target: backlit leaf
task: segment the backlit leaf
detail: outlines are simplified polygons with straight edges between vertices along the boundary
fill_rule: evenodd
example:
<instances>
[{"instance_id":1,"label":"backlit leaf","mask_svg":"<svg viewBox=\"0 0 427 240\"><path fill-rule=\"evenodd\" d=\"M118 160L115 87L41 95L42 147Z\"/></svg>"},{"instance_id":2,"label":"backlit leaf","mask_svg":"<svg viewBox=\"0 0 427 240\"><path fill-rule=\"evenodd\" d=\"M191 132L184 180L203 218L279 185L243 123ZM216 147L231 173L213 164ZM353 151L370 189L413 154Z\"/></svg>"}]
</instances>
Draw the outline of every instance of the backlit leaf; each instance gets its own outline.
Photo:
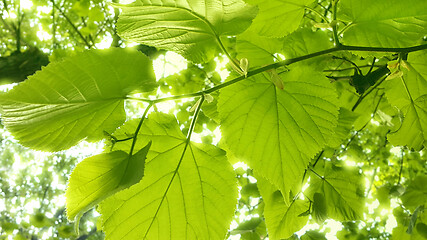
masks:
<instances>
[{"instance_id":1,"label":"backlit leaf","mask_svg":"<svg viewBox=\"0 0 427 240\"><path fill-rule=\"evenodd\" d=\"M407 64L409 66L410 70L403 69L404 73L403 77L389 80L385 82L385 90L387 98L391 105L395 106L403 113L404 119L397 131L388 135L388 140L395 145L406 145L419 151L425 145L427 137L427 51L420 51L409 54Z\"/></svg>"},{"instance_id":2,"label":"backlit leaf","mask_svg":"<svg viewBox=\"0 0 427 240\"><path fill-rule=\"evenodd\" d=\"M305 7L315 1L313 0L288 0L284 1L282 0L247 0L248 3L253 4L258 6L259 12L253 23L250 28L254 31L259 33L259 35L271 37L282 37L294 31L298 28L303 17L305 11Z\"/></svg>"},{"instance_id":3,"label":"backlit leaf","mask_svg":"<svg viewBox=\"0 0 427 240\"><path fill-rule=\"evenodd\" d=\"M427 176L423 175L419 175L410 183L405 192L401 197L403 204L406 208L413 210L417 207L421 205L426 205L427 203Z\"/></svg>"},{"instance_id":4,"label":"backlit leaf","mask_svg":"<svg viewBox=\"0 0 427 240\"><path fill-rule=\"evenodd\" d=\"M330 48L333 46L326 32L319 30L314 32L308 28L301 28L285 37L283 41L283 52L286 58L293 58L301 56ZM326 56L319 57L295 64L302 64L306 65L308 64L316 66L317 65L322 66L323 60L328 59Z\"/></svg>"},{"instance_id":5,"label":"backlit leaf","mask_svg":"<svg viewBox=\"0 0 427 240\"><path fill-rule=\"evenodd\" d=\"M274 54L281 51L281 40L279 39L260 36L256 33L248 30L243 33L237 36L236 41L236 50L238 54L237 57L239 59L243 58L247 58L250 64L250 68L262 66L273 63L276 58Z\"/></svg>"},{"instance_id":6,"label":"backlit leaf","mask_svg":"<svg viewBox=\"0 0 427 240\"><path fill-rule=\"evenodd\" d=\"M310 182L310 186L307 190L309 195L313 197L317 192L322 194L327 205L327 213L330 218L341 221L355 220L362 219L363 215L364 205L363 190L364 186L362 176L358 173L356 169L349 169L330 166L333 164L327 164L324 174L322 178L313 174Z\"/></svg>"},{"instance_id":7,"label":"backlit leaf","mask_svg":"<svg viewBox=\"0 0 427 240\"><path fill-rule=\"evenodd\" d=\"M263 75L252 77L221 90L218 106L221 122L222 135L226 144L236 157L245 161L259 174L277 186L283 192L286 198L289 191L297 192L305 169L310 160L326 143L333 133L337 121L338 109L336 105L336 93L326 78L307 67L294 69L280 75L284 82L284 89L280 90Z\"/></svg>"},{"instance_id":8,"label":"backlit leaf","mask_svg":"<svg viewBox=\"0 0 427 240\"><path fill-rule=\"evenodd\" d=\"M74 219L75 216L88 210L106 198L121 190L129 187L134 184L138 183L142 178L144 174L145 159L151 143L149 144L130 158L127 152L121 151L117 151L96 155L88 158L79 163L73 171L71 175L66 193L67 211L67 215L69 219Z\"/></svg>"},{"instance_id":9,"label":"backlit leaf","mask_svg":"<svg viewBox=\"0 0 427 240\"><path fill-rule=\"evenodd\" d=\"M379 0L375 1L365 0L340 0L341 17L346 20L351 22L349 26L343 35L343 39L344 43L350 45L380 47L407 47L416 45L421 43L422 39L426 34L427 24L427 1L411 0L406 1L396 0Z\"/></svg>"},{"instance_id":10,"label":"backlit leaf","mask_svg":"<svg viewBox=\"0 0 427 240\"><path fill-rule=\"evenodd\" d=\"M219 36L225 36L235 35L244 31L251 23L257 12L256 8L246 4L241 0L208 0L204 1L192 0L185 1L173 0L172 1L162 0L153 1L147 0L139 0L129 5L120 5L123 11L120 16L117 26L118 32L123 38L158 48L174 51L195 62L201 62L209 59L214 54L219 43Z\"/></svg>"},{"instance_id":11,"label":"backlit leaf","mask_svg":"<svg viewBox=\"0 0 427 240\"><path fill-rule=\"evenodd\" d=\"M132 90L151 91L155 86L155 78L151 63L147 57L139 52L121 49L110 49L108 50L92 50L77 54L62 61L52 63L34 75L5 94L0 96L3 123L7 128L21 144L36 149L50 151L57 151L69 148L85 138L89 140L100 140L104 135L103 131L112 132L125 121L124 99Z\"/></svg>"},{"instance_id":12,"label":"backlit leaf","mask_svg":"<svg viewBox=\"0 0 427 240\"><path fill-rule=\"evenodd\" d=\"M226 233L233 215L237 196L237 187L233 169L225 157L225 152L211 145L192 143L186 144L186 139L181 132L175 118L169 115L158 113L153 113L145 120L140 132L139 138L143 142L152 141L152 145L148 154L145 169L145 176L141 182L107 199L100 204L103 228L106 233L106 239L224 239ZM137 122L130 122L131 128L135 128Z\"/></svg>"},{"instance_id":13,"label":"backlit leaf","mask_svg":"<svg viewBox=\"0 0 427 240\"><path fill-rule=\"evenodd\" d=\"M258 184L261 194L265 203L264 215L270 239L274 240L279 239L283 239L291 237L293 233L301 229L308 222L308 216L302 216L301 214L308 210L309 206L308 202L300 199L291 199L290 204L285 203L285 200L281 192L266 180L257 176Z\"/></svg>"}]
</instances>

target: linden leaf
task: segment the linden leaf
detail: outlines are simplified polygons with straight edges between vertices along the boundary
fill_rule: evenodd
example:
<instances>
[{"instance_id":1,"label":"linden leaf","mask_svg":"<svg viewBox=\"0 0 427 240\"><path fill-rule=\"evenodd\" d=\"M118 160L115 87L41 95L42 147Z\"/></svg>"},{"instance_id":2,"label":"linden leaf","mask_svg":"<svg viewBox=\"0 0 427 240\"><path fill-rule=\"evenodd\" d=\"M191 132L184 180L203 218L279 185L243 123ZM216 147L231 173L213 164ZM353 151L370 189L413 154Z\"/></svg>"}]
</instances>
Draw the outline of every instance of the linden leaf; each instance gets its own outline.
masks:
<instances>
[{"instance_id":1,"label":"linden leaf","mask_svg":"<svg viewBox=\"0 0 427 240\"><path fill-rule=\"evenodd\" d=\"M307 67L298 67L280 75L284 85L284 89L280 90L264 75L259 75L237 83L221 90L218 105L221 123L222 136L228 148L236 157L245 161L260 175L278 187L286 198L289 191L297 192L305 169L312 157L323 148L333 134L337 122L338 108L336 104L336 94L333 87L325 77Z\"/></svg>"},{"instance_id":2,"label":"linden leaf","mask_svg":"<svg viewBox=\"0 0 427 240\"><path fill-rule=\"evenodd\" d=\"M142 0L138 0L130 5L119 5L123 11L120 16L117 24L117 28L119 35L126 39L158 48L174 51L182 55L189 60L197 62L202 62L210 59L221 44L219 40L220 36L227 36L239 34L245 30L251 23L257 12L256 8L246 4L241 0L210 0L202 1L194 0L182 1L174 0L170 1L162 0L158 1Z\"/></svg>"},{"instance_id":3,"label":"linden leaf","mask_svg":"<svg viewBox=\"0 0 427 240\"><path fill-rule=\"evenodd\" d=\"M67 217L72 220L75 216L85 212L103 200L117 192L139 182L142 178L144 174L145 159L151 143L147 143L149 144L131 157L125 151L117 151L95 155L84 160L78 164L71 174L66 193L67 211Z\"/></svg>"},{"instance_id":4,"label":"linden leaf","mask_svg":"<svg viewBox=\"0 0 427 240\"><path fill-rule=\"evenodd\" d=\"M324 201L327 206L326 208L327 216L333 219L340 221L355 220L362 219L364 206L363 193L363 177L354 169L348 169L335 167L328 163L325 168L324 175L323 177L316 176L312 173L312 178L310 182L310 186L307 190L307 194L313 199L317 192L324 196ZM326 213L322 213L323 217Z\"/></svg>"},{"instance_id":5,"label":"linden leaf","mask_svg":"<svg viewBox=\"0 0 427 240\"><path fill-rule=\"evenodd\" d=\"M406 145L419 151L425 145L427 137L427 55L427 51L417 51L409 54L407 64L410 70L403 69L404 74L402 78L397 78L386 81L384 85L387 98L391 105L396 106L403 114L404 118L397 131L389 134L388 139L393 145Z\"/></svg>"},{"instance_id":6,"label":"linden leaf","mask_svg":"<svg viewBox=\"0 0 427 240\"><path fill-rule=\"evenodd\" d=\"M237 189L235 176L232 168L225 157L225 152L215 146L188 142L181 132L175 118L169 115L158 113L152 113L144 122L138 138L143 142L152 141L152 145L147 156L143 181L107 199L100 204L103 229L106 233L106 239L224 239L234 212L237 196ZM129 126L123 128L119 133L128 128L136 128L137 122L131 121ZM117 145L119 148L126 145Z\"/></svg>"},{"instance_id":7,"label":"linden leaf","mask_svg":"<svg viewBox=\"0 0 427 240\"><path fill-rule=\"evenodd\" d=\"M259 35L270 37L282 37L294 31L299 27L300 23L303 18L306 6L314 2L314 0L247 0L247 2L251 4L257 5L260 10L258 14L250 28L254 31L259 33Z\"/></svg>"},{"instance_id":8,"label":"linden leaf","mask_svg":"<svg viewBox=\"0 0 427 240\"><path fill-rule=\"evenodd\" d=\"M427 25L427 1L411 0L406 1L396 0L380 0L376 1L364 0L339 0L340 8L340 12L339 17L347 21L351 22L347 29L343 34L343 43L350 45L380 47L409 47L419 44L426 33Z\"/></svg>"},{"instance_id":9,"label":"linden leaf","mask_svg":"<svg viewBox=\"0 0 427 240\"><path fill-rule=\"evenodd\" d=\"M91 50L77 54L62 61L52 63L24 81L5 94L1 95L0 102L2 109L2 116L3 122L6 127L22 145L35 149L49 151L57 151L69 148L85 138L89 140L99 140L103 138L105 132L112 132L125 121L124 102L125 96L135 90L150 91L156 86L154 73L152 65L148 57L139 52L121 49L109 49L107 50Z\"/></svg>"},{"instance_id":10,"label":"linden leaf","mask_svg":"<svg viewBox=\"0 0 427 240\"><path fill-rule=\"evenodd\" d=\"M266 180L256 175L258 182L258 187L265 203L264 215L270 239L286 239L305 226L308 220L308 215L301 214L309 209L309 202L299 199L292 199L289 204L286 203L281 191L276 188Z\"/></svg>"}]
</instances>

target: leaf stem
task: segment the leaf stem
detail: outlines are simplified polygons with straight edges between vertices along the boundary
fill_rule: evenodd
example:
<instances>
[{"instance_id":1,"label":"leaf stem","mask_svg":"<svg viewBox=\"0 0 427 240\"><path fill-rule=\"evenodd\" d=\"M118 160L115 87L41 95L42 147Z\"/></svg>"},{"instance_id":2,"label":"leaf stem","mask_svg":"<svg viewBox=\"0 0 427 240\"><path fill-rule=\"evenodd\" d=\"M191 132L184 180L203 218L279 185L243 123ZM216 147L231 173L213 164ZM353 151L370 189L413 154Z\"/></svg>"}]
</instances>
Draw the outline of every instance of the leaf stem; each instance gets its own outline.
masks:
<instances>
[{"instance_id":1,"label":"leaf stem","mask_svg":"<svg viewBox=\"0 0 427 240\"><path fill-rule=\"evenodd\" d=\"M386 77L383 77L378 83L368 90L365 94L361 95L357 101L354 106L353 106L351 111L353 111L357 108L364 98L368 95L375 89L385 81ZM377 108L379 104L379 101L376 107ZM381 101L382 96L382 94L380 99ZM376 111L377 110L375 110L374 115Z\"/></svg>"},{"instance_id":2,"label":"leaf stem","mask_svg":"<svg viewBox=\"0 0 427 240\"><path fill-rule=\"evenodd\" d=\"M340 42L339 42L337 26L337 11L338 1L340 0L333 0L333 13L332 11L333 19L333 23L335 24L332 24L333 34L335 46L340 47L338 46L342 46Z\"/></svg>"},{"instance_id":3,"label":"leaf stem","mask_svg":"<svg viewBox=\"0 0 427 240\"><path fill-rule=\"evenodd\" d=\"M169 183L163 195L155 213L150 224L145 233L143 239L147 239L146 238L159 212L163 202L172 184L174 179L177 174L184 157L186 151L190 142L191 136L197 120L198 115L201 109L201 107L205 99L205 95L201 95L200 103L197 107L193 116L187 136L184 148L180 158L176 167Z\"/></svg>"},{"instance_id":4,"label":"leaf stem","mask_svg":"<svg viewBox=\"0 0 427 240\"><path fill-rule=\"evenodd\" d=\"M400 167L398 180L397 184L400 184L402 174L403 168L403 160L404 162L403 154L404 156L403 151L403 150L401 147L401 156Z\"/></svg>"},{"instance_id":5,"label":"leaf stem","mask_svg":"<svg viewBox=\"0 0 427 240\"><path fill-rule=\"evenodd\" d=\"M324 150L322 150L318 156L315 162L312 167L315 167L322 156L324 152Z\"/></svg>"},{"instance_id":6,"label":"leaf stem","mask_svg":"<svg viewBox=\"0 0 427 240\"><path fill-rule=\"evenodd\" d=\"M138 134L142 126L143 122L147 115L149 110L153 105L153 103L150 103L146 108L140 121L135 131L133 138L132 144L129 152L129 156L131 157L133 153L134 149L137 139Z\"/></svg>"},{"instance_id":7,"label":"leaf stem","mask_svg":"<svg viewBox=\"0 0 427 240\"><path fill-rule=\"evenodd\" d=\"M127 97L127 99L140 101L147 102L154 104L165 101L187 98L195 97L200 96L211 93L226 87L250 77L271 69L274 69L285 66L305 60L320 56L339 51L365 51L382 52L386 52L407 53L427 49L427 44L417 45L417 46L401 48L393 48L371 47L352 46L342 45L320 51L298 57L288 59L261 67L248 72L246 76L240 76L211 88L197 92L188 94L179 95L168 97L155 99L155 100L135 98L131 97Z\"/></svg>"},{"instance_id":8,"label":"leaf stem","mask_svg":"<svg viewBox=\"0 0 427 240\"><path fill-rule=\"evenodd\" d=\"M314 13L320 17L325 23L329 23L329 22L324 15L320 13L316 10L310 7L306 6L305 5L305 9L310 11Z\"/></svg>"}]
</instances>

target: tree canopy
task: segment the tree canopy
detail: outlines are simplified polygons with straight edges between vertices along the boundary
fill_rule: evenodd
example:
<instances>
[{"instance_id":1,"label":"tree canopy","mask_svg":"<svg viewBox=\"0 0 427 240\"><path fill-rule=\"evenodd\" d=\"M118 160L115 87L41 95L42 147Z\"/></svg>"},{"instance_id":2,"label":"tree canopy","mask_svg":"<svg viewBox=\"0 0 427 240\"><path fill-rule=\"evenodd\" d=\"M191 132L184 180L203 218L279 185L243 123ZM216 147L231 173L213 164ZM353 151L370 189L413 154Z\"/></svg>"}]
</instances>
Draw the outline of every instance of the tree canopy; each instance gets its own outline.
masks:
<instances>
[{"instance_id":1,"label":"tree canopy","mask_svg":"<svg viewBox=\"0 0 427 240\"><path fill-rule=\"evenodd\" d=\"M4 90L0 95L1 130L0 177L0 239L241 239L245 240L278 239L427 239L427 160L426 156L427 116L427 2L422 0L302 0L203 0L137 0L133 2L86 0L5 0L0 3L0 80Z\"/></svg>"}]
</instances>

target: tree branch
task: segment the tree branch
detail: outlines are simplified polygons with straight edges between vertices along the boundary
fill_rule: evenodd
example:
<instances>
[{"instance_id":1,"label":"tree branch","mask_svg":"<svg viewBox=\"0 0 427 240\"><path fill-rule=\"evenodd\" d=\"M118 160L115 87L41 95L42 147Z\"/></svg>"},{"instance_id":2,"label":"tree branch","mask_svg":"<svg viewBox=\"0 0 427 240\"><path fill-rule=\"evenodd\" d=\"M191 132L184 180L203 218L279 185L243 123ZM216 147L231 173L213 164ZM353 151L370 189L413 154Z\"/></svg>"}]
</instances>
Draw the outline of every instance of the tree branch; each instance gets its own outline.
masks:
<instances>
[{"instance_id":1,"label":"tree branch","mask_svg":"<svg viewBox=\"0 0 427 240\"><path fill-rule=\"evenodd\" d=\"M274 69L292 64L298 62L316 57L339 51L355 50L360 51L390 52L400 52L407 53L427 49L427 44L426 44L416 46L403 48L391 48L369 47L350 46L342 45L328 49L305 55L298 57L288 59L268 65L259 68L248 72L246 76L243 75L208 89L193 93L173 96L169 97L155 99L155 100L135 98L131 97L127 97L127 99L140 101L147 102L155 104L160 102L200 96L211 93L241 81L247 78L258 74L271 69Z\"/></svg>"}]
</instances>

